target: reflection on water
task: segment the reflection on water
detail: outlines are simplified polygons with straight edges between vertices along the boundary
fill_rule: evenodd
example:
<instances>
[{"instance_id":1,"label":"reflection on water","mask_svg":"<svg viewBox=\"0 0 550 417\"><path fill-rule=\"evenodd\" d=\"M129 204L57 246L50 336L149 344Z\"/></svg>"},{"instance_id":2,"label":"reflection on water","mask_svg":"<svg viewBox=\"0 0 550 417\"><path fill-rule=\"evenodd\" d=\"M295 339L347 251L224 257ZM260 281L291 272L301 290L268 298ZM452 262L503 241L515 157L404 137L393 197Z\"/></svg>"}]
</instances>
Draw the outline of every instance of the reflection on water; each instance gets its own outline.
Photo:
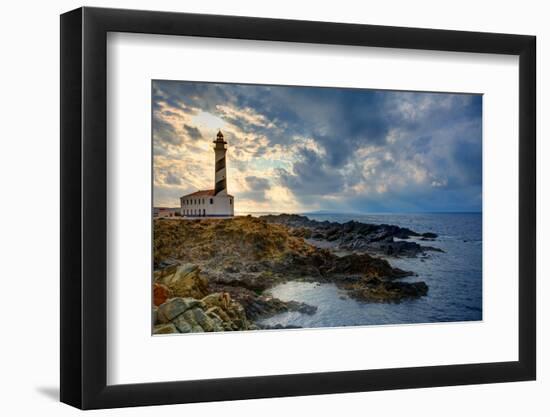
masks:
<instances>
[{"instance_id":1,"label":"reflection on water","mask_svg":"<svg viewBox=\"0 0 550 417\"><path fill-rule=\"evenodd\" d=\"M262 321L263 324L272 325L280 324L284 326L321 327L408 323L417 323L482 320L482 268L481 213L453 213L451 214L387 214L359 216L355 215L308 215L308 217L321 221L326 220L343 222L353 220L369 223L384 223L397 225L421 232L435 232L440 236L433 242L418 242L443 249L445 253L428 252L428 256L424 258L387 258L393 266L416 272L418 276L405 278L406 281L425 281L429 287L428 296L413 300L409 300L399 303L371 303L359 302L347 297L345 291L340 290L333 284L323 284L294 281L279 285L270 290L272 295L283 300L295 300L317 306L319 310L313 315L307 315L296 312L283 313Z\"/></svg>"}]
</instances>

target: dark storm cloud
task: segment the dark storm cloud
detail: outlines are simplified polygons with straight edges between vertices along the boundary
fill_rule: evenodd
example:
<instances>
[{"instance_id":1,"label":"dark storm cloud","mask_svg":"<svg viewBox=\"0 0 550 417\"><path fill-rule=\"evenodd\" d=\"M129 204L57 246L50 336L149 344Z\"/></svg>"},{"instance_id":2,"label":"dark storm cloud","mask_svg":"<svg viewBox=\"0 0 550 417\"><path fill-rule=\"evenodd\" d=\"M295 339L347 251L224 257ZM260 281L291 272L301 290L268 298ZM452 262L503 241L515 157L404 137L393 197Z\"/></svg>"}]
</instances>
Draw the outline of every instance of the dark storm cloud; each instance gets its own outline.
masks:
<instances>
[{"instance_id":1,"label":"dark storm cloud","mask_svg":"<svg viewBox=\"0 0 550 417\"><path fill-rule=\"evenodd\" d=\"M329 159L322 156L315 152L308 149L303 149L299 151L299 160L293 164L293 174L283 169L279 169L280 180L283 185L294 191L299 195L303 197L313 195L320 195L333 194L342 191L346 179L343 174L336 170L331 168Z\"/></svg>"}]
</instances>

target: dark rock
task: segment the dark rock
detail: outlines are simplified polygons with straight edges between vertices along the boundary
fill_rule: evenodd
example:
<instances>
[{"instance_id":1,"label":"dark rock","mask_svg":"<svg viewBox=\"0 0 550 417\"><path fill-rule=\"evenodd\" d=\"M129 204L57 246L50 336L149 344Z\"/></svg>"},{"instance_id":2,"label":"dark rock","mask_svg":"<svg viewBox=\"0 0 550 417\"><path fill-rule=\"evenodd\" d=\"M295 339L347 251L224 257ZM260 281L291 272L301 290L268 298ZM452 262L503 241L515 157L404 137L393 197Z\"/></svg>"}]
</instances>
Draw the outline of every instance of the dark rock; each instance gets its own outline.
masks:
<instances>
[{"instance_id":1,"label":"dark rock","mask_svg":"<svg viewBox=\"0 0 550 417\"><path fill-rule=\"evenodd\" d=\"M373 302L399 302L406 299L418 298L427 295L428 291L428 285L423 281L410 283L385 280L377 278L366 279L359 283L351 284L344 284L343 286L348 289L348 294L353 298L364 301Z\"/></svg>"},{"instance_id":2,"label":"dark rock","mask_svg":"<svg viewBox=\"0 0 550 417\"><path fill-rule=\"evenodd\" d=\"M229 274L224 274L213 276L210 281L215 284L237 287L242 287L257 292L261 292L281 281L278 277L274 276L270 271L265 271L259 274L251 273Z\"/></svg>"},{"instance_id":3,"label":"dark rock","mask_svg":"<svg viewBox=\"0 0 550 417\"><path fill-rule=\"evenodd\" d=\"M295 301L290 301L286 302L274 297L266 295L259 295L252 291L238 287L225 287L232 298L240 304L243 308L247 318L252 321L268 317L281 313L289 311L297 311L304 314L314 314L318 307Z\"/></svg>"},{"instance_id":4,"label":"dark rock","mask_svg":"<svg viewBox=\"0 0 550 417\"><path fill-rule=\"evenodd\" d=\"M329 268L324 271L326 276L335 274L340 275L355 275L375 277L398 278L412 275L411 272L401 270L401 269L391 267L388 261L365 254L353 254L345 256L333 258Z\"/></svg>"},{"instance_id":5,"label":"dark rock","mask_svg":"<svg viewBox=\"0 0 550 417\"><path fill-rule=\"evenodd\" d=\"M320 222L310 219L305 216L283 214L279 215L269 215L260 217L269 223L282 224L293 230L301 230L300 234L305 235L302 229L310 229L310 238L317 241L322 240L333 243L341 250L362 251L383 254L389 256L406 256L413 257L427 250L442 251L437 248L425 247L413 242L395 241L395 239L408 239L412 237L419 237L427 239L433 239L437 237L436 233L428 232L421 234L406 228L385 224L377 225L351 221L342 224L335 222Z\"/></svg>"},{"instance_id":6,"label":"dark rock","mask_svg":"<svg viewBox=\"0 0 550 417\"><path fill-rule=\"evenodd\" d=\"M379 253L390 256L414 257L427 251L442 251L440 249L426 246L422 246L415 242L405 241L396 241L392 240L381 241L371 244L370 249L372 252Z\"/></svg>"},{"instance_id":7,"label":"dark rock","mask_svg":"<svg viewBox=\"0 0 550 417\"><path fill-rule=\"evenodd\" d=\"M287 325L278 324L274 325L258 325L259 328L263 330L274 330L293 329L298 329L302 328L301 326Z\"/></svg>"}]
</instances>

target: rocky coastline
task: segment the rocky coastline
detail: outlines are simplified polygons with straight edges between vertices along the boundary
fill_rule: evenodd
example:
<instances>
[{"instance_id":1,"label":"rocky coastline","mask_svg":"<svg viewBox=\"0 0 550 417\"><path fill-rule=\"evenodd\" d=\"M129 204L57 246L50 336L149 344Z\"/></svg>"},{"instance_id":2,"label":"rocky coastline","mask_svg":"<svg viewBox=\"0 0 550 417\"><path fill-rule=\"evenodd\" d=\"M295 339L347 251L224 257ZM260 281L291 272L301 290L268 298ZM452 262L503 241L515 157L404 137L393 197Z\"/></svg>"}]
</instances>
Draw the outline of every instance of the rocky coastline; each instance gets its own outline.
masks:
<instances>
[{"instance_id":1,"label":"rocky coastline","mask_svg":"<svg viewBox=\"0 0 550 417\"><path fill-rule=\"evenodd\" d=\"M304 216L283 214L258 217L245 216L228 219L158 219L154 221L153 334L254 330L270 328L259 324L260 320L286 311L295 311L305 314L315 314L318 307L295 301L284 301L271 296L268 290L278 284L293 280L334 284L352 298L364 302L398 302L428 295L428 286L423 282L403 282L401 278L415 276L414 272L392 267L388 259L392 257L425 255L428 251L441 251L434 247L421 245L408 239L413 237L423 241L437 239L434 233L422 233L391 225L376 225L357 222L338 223L314 221Z\"/></svg>"}]
</instances>

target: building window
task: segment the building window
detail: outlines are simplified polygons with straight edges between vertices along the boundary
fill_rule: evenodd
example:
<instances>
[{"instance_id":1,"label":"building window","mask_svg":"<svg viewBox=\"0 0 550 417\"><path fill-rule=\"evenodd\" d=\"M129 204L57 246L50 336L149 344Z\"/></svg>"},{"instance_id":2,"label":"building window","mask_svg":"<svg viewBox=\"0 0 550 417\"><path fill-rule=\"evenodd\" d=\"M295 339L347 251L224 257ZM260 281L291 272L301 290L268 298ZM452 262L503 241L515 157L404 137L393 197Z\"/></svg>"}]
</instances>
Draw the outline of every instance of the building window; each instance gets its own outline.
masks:
<instances>
[{"instance_id":1,"label":"building window","mask_svg":"<svg viewBox=\"0 0 550 417\"><path fill-rule=\"evenodd\" d=\"M229 199L229 202L231 206L232 204L232 199Z\"/></svg>"},{"instance_id":2,"label":"building window","mask_svg":"<svg viewBox=\"0 0 550 417\"><path fill-rule=\"evenodd\" d=\"M214 199L210 198L210 204L213 204L213 200Z\"/></svg>"}]
</instances>

